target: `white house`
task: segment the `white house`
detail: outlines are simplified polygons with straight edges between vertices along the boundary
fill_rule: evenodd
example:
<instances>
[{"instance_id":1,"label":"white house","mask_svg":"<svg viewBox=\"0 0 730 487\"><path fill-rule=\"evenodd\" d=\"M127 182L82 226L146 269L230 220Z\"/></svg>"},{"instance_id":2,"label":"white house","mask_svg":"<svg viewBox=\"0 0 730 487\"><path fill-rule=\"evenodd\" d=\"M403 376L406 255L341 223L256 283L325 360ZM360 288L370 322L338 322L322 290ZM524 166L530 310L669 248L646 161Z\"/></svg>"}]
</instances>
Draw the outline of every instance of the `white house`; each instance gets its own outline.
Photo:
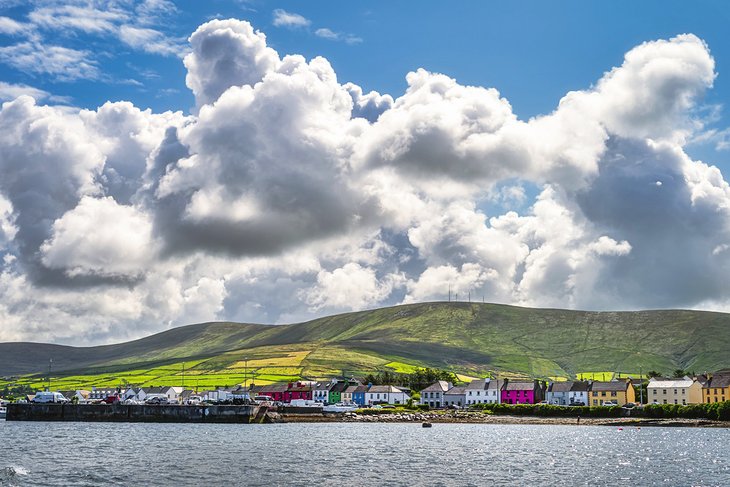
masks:
<instances>
[{"instance_id":1,"label":"white house","mask_svg":"<svg viewBox=\"0 0 730 487\"><path fill-rule=\"evenodd\" d=\"M389 385L374 385L369 388L365 395L365 404L370 405L383 403L394 404L404 404L408 401L409 397L407 393L395 386Z\"/></svg>"},{"instance_id":2,"label":"white house","mask_svg":"<svg viewBox=\"0 0 730 487\"><path fill-rule=\"evenodd\" d=\"M465 387L465 404L467 405L487 403L488 404L496 404L501 402L501 389L504 382L496 379L479 379L473 381Z\"/></svg>"},{"instance_id":3,"label":"white house","mask_svg":"<svg viewBox=\"0 0 730 487\"><path fill-rule=\"evenodd\" d=\"M546 393L546 400L549 404L560 405L589 405L588 392L590 384L584 381L563 381L559 382L551 382Z\"/></svg>"},{"instance_id":4,"label":"white house","mask_svg":"<svg viewBox=\"0 0 730 487\"><path fill-rule=\"evenodd\" d=\"M89 401L102 400L107 398L108 396L117 394L117 388L100 388L92 387L92 389L89 393L88 398Z\"/></svg>"},{"instance_id":5,"label":"white house","mask_svg":"<svg viewBox=\"0 0 730 487\"><path fill-rule=\"evenodd\" d=\"M702 384L695 379L686 376L680 379L665 379L651 378L647 386L648 402L656 404L677 404L681 405L702 403Z\"/></svg>"},{"instance_id":6,"label":"white house","mask_svg":"<svg viewBox=\"0 0 730 487\"><path fill-rule=\"evenodd\" d=\"M421 391L421 395L419 404L423 405L427 405L430 407L439 408L444 405L444 394L453 387L452 383L445 381L437 381Z\"/></svg>"},{"instance_id":7,"label":"white house","mask_svg":"<svg viewBox=\"0 0 730 487\"><path fill-rule=\"evenodd\" d=\"M313 387L313 400L319 403L324 403L328 402L329 391L336 382L333 378L333 380L329 382L317 382Z\"/></svg>"},{"instance_id":8,"label":"white house","mask_svg":"<svg viewBox=\"0 0 730 487\"><path fill-rule=\"evenodd\" d=\"M452 406L464 407L466 403L465 400L465 387L461 386L456 386L451 388L443 394L443 404L445 407Z\"/></svg>"}]
</instances>

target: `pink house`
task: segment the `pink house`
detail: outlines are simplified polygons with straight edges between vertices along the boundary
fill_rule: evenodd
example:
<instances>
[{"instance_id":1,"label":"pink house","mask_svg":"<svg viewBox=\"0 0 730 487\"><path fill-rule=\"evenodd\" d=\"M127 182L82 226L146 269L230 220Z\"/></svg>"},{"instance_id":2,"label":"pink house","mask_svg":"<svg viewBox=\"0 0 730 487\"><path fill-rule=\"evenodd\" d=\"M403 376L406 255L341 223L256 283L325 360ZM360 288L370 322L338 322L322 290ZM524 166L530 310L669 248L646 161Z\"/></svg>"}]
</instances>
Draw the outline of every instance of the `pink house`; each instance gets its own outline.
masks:
<instances>
[{"instance_id":1,"label":"pink house","mask_svg":"<svg viewBox=\"0 0 730 487\"><path fill-rule=\"evenodd\" d=\"M530 381L516 381L508 380L506 386L502 389L501 398L502 404L534 404L540 402L544 399L544 389L542 384L538 380Z\"/></svg>"}]
</instances>

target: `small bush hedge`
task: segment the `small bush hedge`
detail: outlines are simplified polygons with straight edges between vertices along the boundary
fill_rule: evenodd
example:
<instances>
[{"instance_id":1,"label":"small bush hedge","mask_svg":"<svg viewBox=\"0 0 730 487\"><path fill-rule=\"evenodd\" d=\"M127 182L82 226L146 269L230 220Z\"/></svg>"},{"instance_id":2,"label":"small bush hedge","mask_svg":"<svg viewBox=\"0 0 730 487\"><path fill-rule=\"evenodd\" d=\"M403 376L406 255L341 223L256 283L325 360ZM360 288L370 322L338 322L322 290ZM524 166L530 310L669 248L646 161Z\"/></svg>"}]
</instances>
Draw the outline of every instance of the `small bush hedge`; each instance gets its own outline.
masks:
<instances>
[{"instance_id":1,"label":"small bush hedge","mask_svg":"<svg viewBox=\"0 0 730 487\"><path fill-rule=\"evenodd\" d=\"M518 404L514 405L508 404L475 404L469 406L469 410L476 411L482 411L492 414L541 416L548 417L621 417L624 413L624 409L619 406L597 406L593 407L585 406L562 406L546 404ZM642 408L631 408L630 417L708 419L713 420L730 421L730 401L714 403L682 405L666 404L652 404L646 405Z\"/></svg>"}]
</instances>

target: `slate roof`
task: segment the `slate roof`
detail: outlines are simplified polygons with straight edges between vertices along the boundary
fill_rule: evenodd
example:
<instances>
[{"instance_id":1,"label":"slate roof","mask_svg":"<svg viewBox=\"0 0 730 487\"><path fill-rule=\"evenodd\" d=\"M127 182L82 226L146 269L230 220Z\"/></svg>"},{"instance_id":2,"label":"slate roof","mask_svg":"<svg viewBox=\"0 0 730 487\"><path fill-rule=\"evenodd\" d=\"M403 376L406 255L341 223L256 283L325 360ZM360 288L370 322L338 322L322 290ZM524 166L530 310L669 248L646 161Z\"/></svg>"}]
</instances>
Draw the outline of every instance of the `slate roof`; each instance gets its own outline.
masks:
<instances>
[{"instance_id":1,"label":"slate roof","mask_svg":"<svg viewBox=\"0 0 730 487\"><path fill-rule=\"evenodd\" d=\"M312 390L310 384L308 384L297 382L299 383L293 383L288 389L289 391L296 392L307 392Z\"/></svg>"},{"instance_id":2,"label":"slate roof","mask_svg":"<svg viewBox=\"0 0 730 487\"><path fill-rule=\"evenodd\" d=\"M343 392L351 394L355 392L356 392L359 386L353 385L351 385Z\"/></svg>"},{"instance_id":3,"label":"slate roof","mask_svg":"<svg viewBox=\"0 0 730 487\"><path fill-rule=\"evenodd\" d=\"M534 390L535 386L534 381L513 381L509 380L507 384L505 390L509 391L530 390L528 391Z\"/></svg>"},{"instance_id":4,"label":"slate roof","mask_svg":"<svg viewBox=\"0 0 730 487\"><path fill-rule=\"evenodd\" d=\"M260 391L262 393L285 393L288 389L288 384L279 384L276 383L263 386Z\"/></svg>"},{"instance_id":5,"label":"slate roof","mask_svg":"<svg viewBox=\"0 0 730 487\"><path fill-rule=\"evenodd\" d=\"M365 385L357 385L359 386L355 386L355 390L352 392L358 393L362 393L367 392L369 387Z\"/></svg>"},{"instance_id":6,"label":"slate roof","mask_svg":"<svg viewBox=\"0 0 730 487\"><path fill-rule=\"evenodd\" d=\"M730 387L730 374L714 374L710 380L708 385L705 387L712 388L723 388Z\"/></svg>"},{"instance_id":7,"label":"slate roof","mask_svg":"<svg viewBox=\"0 0 730 487\"><path fill-rule=\"evenodd\" d=\"M449 390L450 386L447 381L438 381L428 386L421 392L445 392Z\"/></svg>"},{"instance_id":8,"label":"slate roof","mask_svg":"<svg viewBox=\"0 0 730 487\"><path fill-rule=\"evenodd\" d=\"M573 385L573 381L562 381L558 382L551 382L548 388L548 392L556 393L560 393L571 392Z\"/></svg>"},{"instance_id":9,"label":"slate roof","mask_svg":"<svg viewBox=\"0 0 730 487\"><path fill-rule=\"evenodd\" d=\"M484 390L489 389L490 381L489 379L477 379L470 382L465 388L465 390Z\"/></svg>"},{"instance_id":10,"label":"slate roof","mask_svg":"<svg viewBox=\"0 0 730 487\"><path fill-rule=\"evenodd\" d=\"M339 393L343 392L349 387L349 383L347 382L338 382L332 386L329 390L331 392L339 392Z\"/></svg>"},{"instance_id":11,"label":"slate roof","mask_svg":"<svg viewBox=\"0 0 730 487\"><path fill-rule=\"evenodd\" d=\"M466 389L468 388L460 386L455 386L448 390L445 394L450 395L465 395Z\"/></svg>"},{"instance_id":12,"label":"slate roof","mask_svg":"<svg viewBox=\"0 0 730 487\"><path fill-rule=\"evenodd\" d=\"M691 386L695 382L690 379L666 379L664 380L651 378L647 387L652 388L664 389L675 388L686 388Z\"/></svg>"},{"instance_id":13,"label":"slate roof","mask_svg":"<svg viewBox=\"0 0 730 487\"><path fill-rule=\"evenodd\" d=\"M586 381L573 381L572 384L573 384L570 390L572 392L586 392L588 391L590 387L590 383Z\"/></svg>"},{"instance_id":14,"label":"slate roof","mask_svg":"<svg viewBox=\"0 0 730 487\"><path fill-rule=\"evenodd\" d=\"M501 391L503 388L505 384L505 380L501 379L493 379L489 382L489 386L488 389Z\"/></svg>"},{"instance_id":15,"label":"slate roof","mask_svg":"<svg viewBox=\"0 0 730 487\"><path fill-rule=\"evenodd\" d=\"M395 386L389 385L375 385L370 387L367 393L399 393L404 392Z\"/></svg>"},{"instance_id":16,"label":"slate roof","mask_svg":"<svg viewBox=\"0 0 730 487\"><path fill-rule=\"evenodd\" d=\"M623 381L609 381L611 382L594 381L591 386L591 391L607 391L611 392L616 391L626 391L628 387L627 382Z\"/></svg>"}]
</instances>

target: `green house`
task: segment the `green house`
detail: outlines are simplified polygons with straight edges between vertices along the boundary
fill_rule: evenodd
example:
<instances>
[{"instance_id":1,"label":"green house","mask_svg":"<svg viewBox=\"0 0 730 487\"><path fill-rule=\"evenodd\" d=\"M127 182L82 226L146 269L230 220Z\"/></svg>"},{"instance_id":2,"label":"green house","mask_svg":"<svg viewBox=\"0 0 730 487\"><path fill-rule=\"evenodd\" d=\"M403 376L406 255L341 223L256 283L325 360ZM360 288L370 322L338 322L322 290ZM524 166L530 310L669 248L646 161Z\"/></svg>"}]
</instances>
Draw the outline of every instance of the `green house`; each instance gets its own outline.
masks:
<instances>
[{"instance_id":1,"label":"green house","mask_svg":"<svg viewBox=\"0 0 730 487\"><path fill-rule=\"evenodd\" d=\"M330 389L328 395L328 403L333 404L341 402L341 398L342 392L344 392L350 384L346 381L337 381Z\"/></svg>"}]
</instances>

